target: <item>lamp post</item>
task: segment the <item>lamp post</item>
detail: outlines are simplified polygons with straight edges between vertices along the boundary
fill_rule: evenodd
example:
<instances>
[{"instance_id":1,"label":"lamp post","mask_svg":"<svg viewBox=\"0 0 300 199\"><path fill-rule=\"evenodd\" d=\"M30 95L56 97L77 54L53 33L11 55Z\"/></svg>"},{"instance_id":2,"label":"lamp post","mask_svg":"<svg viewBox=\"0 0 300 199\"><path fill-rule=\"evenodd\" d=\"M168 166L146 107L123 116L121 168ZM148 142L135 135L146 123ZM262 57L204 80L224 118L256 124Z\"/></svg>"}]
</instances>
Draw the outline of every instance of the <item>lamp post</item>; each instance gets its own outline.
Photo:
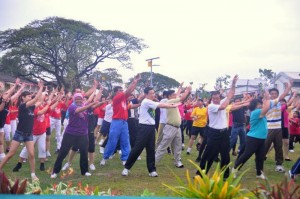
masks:
<instances>
[{"instance_id":1,"label":"lamp post","mask_svg":"<svg viewBox=\"0 0 300 199\"><path fill-rule=\"evenodd\" d=\"M152 60L161 58L159 57L154 57L156 58L151 58L146 60L148 63L148 67L150 67L150 86L153 87L153 76L152 67L155 66L160 66L158 65L154 65L152 64Z\"/></svg>"}]
</instances>

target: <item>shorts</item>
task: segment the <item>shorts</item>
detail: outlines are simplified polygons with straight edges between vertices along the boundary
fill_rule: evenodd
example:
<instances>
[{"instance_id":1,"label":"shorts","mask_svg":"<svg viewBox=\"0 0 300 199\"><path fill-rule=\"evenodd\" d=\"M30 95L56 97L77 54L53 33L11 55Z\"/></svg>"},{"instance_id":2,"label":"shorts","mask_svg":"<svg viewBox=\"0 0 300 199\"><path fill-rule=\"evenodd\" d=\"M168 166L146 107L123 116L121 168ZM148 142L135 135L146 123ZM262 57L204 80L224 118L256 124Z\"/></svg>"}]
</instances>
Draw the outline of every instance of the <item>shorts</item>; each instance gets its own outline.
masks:
<instances>
[{"instance_id":1,"label":"shorts","mask_svg":"<svg viewBox=\"0 0 300 199\"><path fill-rule=\"evenodd\" d=\"M46 129L46 135L49 136L51 135L51 128L49 127L47 128Z\"/></svg>"},{"instance_id":2,"label":"shorts","mask_svg":"<svg viewBox=\"0 0 300 199\"><path fill-rule=\"evenodd\" d=\"M102 118L98 118L97 125L100 126L102 125L104 119Z\"/></svg>"},{"instance_id":3,"label":"shorts","mask_svg":"<svg viewBox=\"0 0 300 199\"><path fill-rule=\"evenodd\" d=\"M89 139L88 150L89 153L94 153L95 151L95 139L93 131L89 133L88 136Z\"/></svg>"},{"instance_id":4,"label":"shorts","mask_svg":"<svg viewBox=\"0 0 300 199\"><path fill-rule=\"evenodd\" d=\"M104 120L103 121L101 128L101 131L100 131L103 136L107 136L109 134L110 126L111 123Z\"/></svg>"},{"instance_id":5,"label":"shorts","mask_svg":"<svg viewBox=\"0 0 300 199\"><path fill-rule=\"evenodd\" d=\"M19 143L24 142L33 141L33 137L32 133L30 133L28 134L21 131L16 130L14 135L13 140L19 142Z\"/></svg>"},{"instance_id":6,"label":"shorts","mask_svg":"<svg viewBox=\"0 0 300 199\"><path fill-rule=\"evenodd\" d=\"M199 133L201 137L203 137L205 132L206 127L198 127L192 126L191 135L192 136L193 135L197 137L198 135Z\"/></svg>"},{"instance_id":7,"label":"shorts","mask_svg":"<svg viewBox=\"0 0 300 199\"><path fill-rule=\"evenodd\" d=\"M282 139L289 139L289 133L288 128L284 127L283 129L282 127Z\"/></svg>"}]
</instances>

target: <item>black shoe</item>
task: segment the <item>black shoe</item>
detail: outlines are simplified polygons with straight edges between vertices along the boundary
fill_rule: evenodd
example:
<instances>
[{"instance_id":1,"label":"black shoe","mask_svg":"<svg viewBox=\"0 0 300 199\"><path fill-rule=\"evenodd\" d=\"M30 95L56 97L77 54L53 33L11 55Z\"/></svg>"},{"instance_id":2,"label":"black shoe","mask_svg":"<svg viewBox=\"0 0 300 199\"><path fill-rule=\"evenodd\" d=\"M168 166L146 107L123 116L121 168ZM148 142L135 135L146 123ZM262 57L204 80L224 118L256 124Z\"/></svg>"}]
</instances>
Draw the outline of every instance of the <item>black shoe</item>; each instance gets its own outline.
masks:
<instances>
[{"instance_id":1,"label":"black shoe","mask_svg":"<svg viewBox=\"0 0 300 199\"><path fill-rule=\"evenodd\" d=\"M56 149L55 154L58 154L60 150L61 149Z\"/></svg>"},{"instance_id":2,"label":"black shoe","mask_svg":"<svg viewBox=\"0 0 300 199\"><path fill-rule=\"evenodd\" d=\"M213 160L216 162L220 162L220 159L218 157Z\"/></svg>"},{"instance_id":3,"label":"black shoe","mask_svg":"<svg viewBox=\"0 0 300 199\"><path fill-rule=\"evenodd\" d=\"M21 170L22 166L22 163L18 162L16 166L13 168L13 172L18 172L20 168Z\"/></svg>"},{"instance_id":4,"label":"black shoe","mask_svg":"<svg viewBox=\"0 0 300 199\"><path fill-rule=\"evenodd\" d=\"M285 161L293 161L289 158L285 158Z\"/></svg>"},{"instance_id":5,"label":"black shoe","mask_svg":"<svg viewBox=\"0 0 300 199\"><path fill-rule=\"evenodd\" d=\"M8 153L10 149L9 147L7 148L6 149L6 153Z\"/></svg>"},{"instance_id":6,"label":"black shoe","mask_svg":"<svg viewBox=\"0 0 300 199\"><path fill-rule=\"evenodd\" d=\"M196 162L200 162L201 160L201 158L198 158L194 161Z\"/></svg>"},{"instance_id":7,"label":"black shoe","mask_svg":"<svg viewBox=\"0 0 300 199\"><path fill-rule=\"evenodd\" d=\"M45 171L45 168L44 163L41 163L40 166L40 171Z\"/></svg>"},{"instance_id":8,"label":"black shoe","mask_svg":"<svg viewBox=\"0 0 300 199\"><path fill-rule=\"evenodd\" d=\"M190 152L186 152L187 155L190 155Z\"/></svg>"},{"instance_id":9,"label":"black shoe","mask_svg":"<svg viewBox=\"0 0 300 199\"><path fill-rule=\"evenodd\" d=\"M196 146L197 151L200 151L201 144L199 143L197 143Z\"/></svg>"},{"instance_id":10,"label":"black shoe","mask_svg":"<svg viewBox=\"0 0 300 199\"><path fill-rule=\"evenodd\" d=\"M168 146L167 150L168 154L171 154L171 150Z\"/></svg>"}]
</instances>

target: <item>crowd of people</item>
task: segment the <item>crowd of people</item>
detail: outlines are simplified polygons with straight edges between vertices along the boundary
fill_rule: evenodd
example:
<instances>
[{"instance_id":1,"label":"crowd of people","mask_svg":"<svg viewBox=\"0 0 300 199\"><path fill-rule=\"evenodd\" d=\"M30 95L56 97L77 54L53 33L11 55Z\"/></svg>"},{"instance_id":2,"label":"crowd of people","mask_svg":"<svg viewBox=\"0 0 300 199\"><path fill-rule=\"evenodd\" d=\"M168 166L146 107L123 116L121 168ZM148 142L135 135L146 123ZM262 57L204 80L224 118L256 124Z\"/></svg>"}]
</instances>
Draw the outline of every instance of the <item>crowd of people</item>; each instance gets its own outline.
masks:
<instances>
[{"instance_id":1,"label":"crowd of people","mask_svg":"<svg viewBox=\"0 0 300 199\"><path fill-rule=\"evenodd\" d=\"M146 87L139 96L135 95L136 86L141 77L137 75L125 90L120 86L114 87L112 93L105 97L101 84L95 80L93 86L85 92L79 88L67 93L62 89L53 89L49 91L42 81L38 82L36 93L25 90L26 84L18 79L12 87L5 91L4 85L0 84L1 93L0 98L0 171L16 153L20 145L24 146L19 155L19 159L12 171L17 172L22 168L22 163L28 160L31 170L31 180L38 180L35 170L36 163L34 154L37 147L40 164L39 170L44 172L47 159L54 156L50 153L51 141L51 135L55 132L55 144L57 156L50 178L56 178L61 170L66 170L71 166L76 152L80 154L79 162L81 174L85 176L92 176L91 170L96 170L95 157L95 149L99 143L102 157L98 166L109 166L109 161L116 152L120 152L120 160L124 167L120 175L127 176L137 160L141 159L141 153L145 148L147 168L150 177L157 177L156 165L160 162L166 152L174 155L174 167L181 168L185 167L181 156L186 147L186 155L193 153L193 144L198 154L196 161L200 163L200 168L208 172L214 161L220 160L221 167L225 168L224 178L228 178L230 171L228 165L230 161L230 153L237 158L231 171L236 178L239 170L254 153L255 158L257 177L262 179L266 178L263 167L269 151L275 148L275 172L285 172L283 165L284 161L291 161L288 154L294 151L295 143L300 142L300 102L297 92L291 93L293 82L286 83L284 92L280 94L275 87L262 94L254 93L245 93L241 95L235 95L235 89L238 76L234 76L230 89L225 93L218 91L211 92L210 99L203 99L191 94L191 85L183 88L183 82L177 90L168 90L163 92L162 96L158 95L152 87ZM293 179L300 171L300 158L288 172ZM185 135L190 139L185 147ZM196 175L201 176L201 172L197 171ZM66 164L62 162L67 158Z\"/></svg>"}]
</instances>

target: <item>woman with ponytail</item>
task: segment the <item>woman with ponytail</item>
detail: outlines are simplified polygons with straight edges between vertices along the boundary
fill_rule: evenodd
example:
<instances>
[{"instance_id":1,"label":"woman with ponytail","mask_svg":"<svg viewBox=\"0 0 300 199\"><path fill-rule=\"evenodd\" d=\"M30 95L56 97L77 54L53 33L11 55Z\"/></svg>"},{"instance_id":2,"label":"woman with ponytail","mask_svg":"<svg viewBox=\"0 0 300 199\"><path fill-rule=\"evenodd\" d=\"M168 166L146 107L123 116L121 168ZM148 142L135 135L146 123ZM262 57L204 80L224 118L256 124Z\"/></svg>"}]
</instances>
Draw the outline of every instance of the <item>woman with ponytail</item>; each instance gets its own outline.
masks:
<instances>
[{"instance_id":1,"label":"woman with ponytail","mask_svg":"<svg viewBox=\"0 0 300 199\"><path fill-rule=\"evenodd\" d=\"M34 120L34 114L35 104L40 98L42 94L44 83L43 85L43 81L39 81L38 83L39 89L37 93L34 98L32 98L31 93L27 91L22 92L18 99L17 105L19 108L19 122L12 141L11 144L9 153L6 156L2 161L0 165L0 170L2 170L4 166L14 155L16 153L19 146L23 141L28 151L29 158L29 162L31 167L31 176L32 180L38 180L38 179L35 174L35 168L34 145L32 132Z\"/></svg>"}]
</instances>

